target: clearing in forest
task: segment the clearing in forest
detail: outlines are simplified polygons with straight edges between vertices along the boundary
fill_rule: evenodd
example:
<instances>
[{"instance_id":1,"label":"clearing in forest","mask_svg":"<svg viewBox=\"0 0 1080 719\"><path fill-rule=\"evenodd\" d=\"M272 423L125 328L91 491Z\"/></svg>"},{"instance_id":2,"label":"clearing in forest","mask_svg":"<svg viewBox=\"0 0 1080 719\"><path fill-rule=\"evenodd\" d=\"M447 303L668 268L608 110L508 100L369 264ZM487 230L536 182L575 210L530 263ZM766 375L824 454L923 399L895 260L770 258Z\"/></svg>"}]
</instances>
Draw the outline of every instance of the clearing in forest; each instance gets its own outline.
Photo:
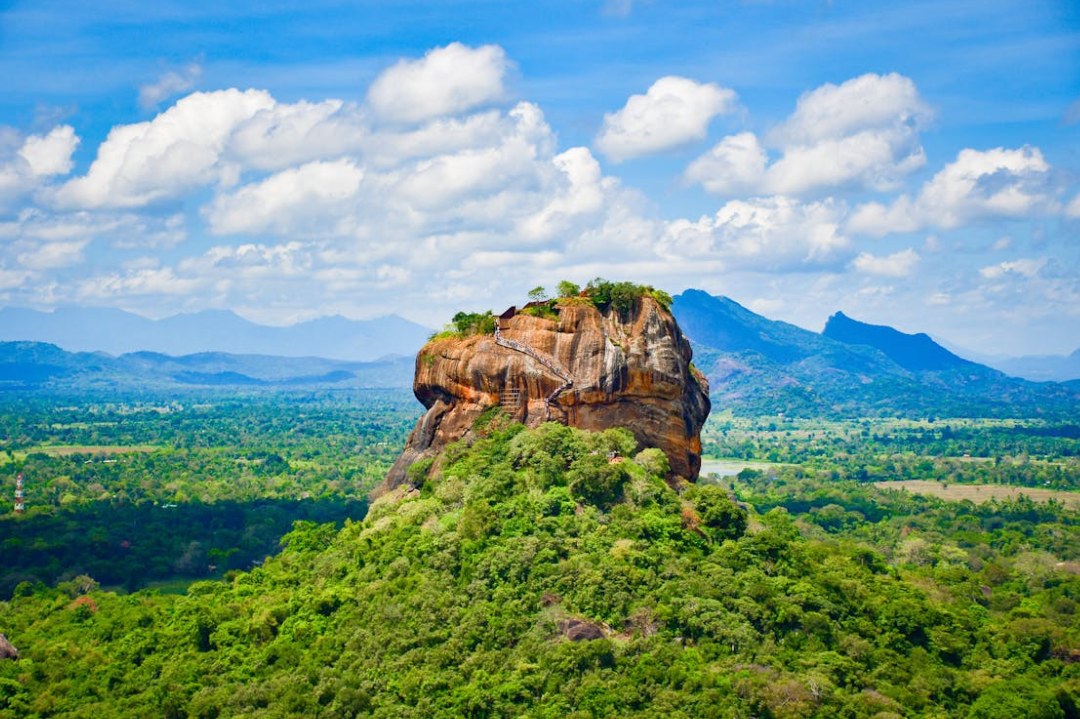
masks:
<instances>
[{"instance_id":1,"label":"clearing in forest","mask_svg":"<svg viewBox=\"0 0 1080 719\"><path fill-rule=\"evenodd\" d=\"M952 501L969 500L976 503L988 502L992 499L1017 499L1021 494L1036 502L1046 502L1053 499L1067 506L1075 508L1080 507L1080 492L990 484L968 484L948 483L926 480L875 481L875 486L885 489L906 490L917 494L930 495Z\"/></svg>"}]
</instances>

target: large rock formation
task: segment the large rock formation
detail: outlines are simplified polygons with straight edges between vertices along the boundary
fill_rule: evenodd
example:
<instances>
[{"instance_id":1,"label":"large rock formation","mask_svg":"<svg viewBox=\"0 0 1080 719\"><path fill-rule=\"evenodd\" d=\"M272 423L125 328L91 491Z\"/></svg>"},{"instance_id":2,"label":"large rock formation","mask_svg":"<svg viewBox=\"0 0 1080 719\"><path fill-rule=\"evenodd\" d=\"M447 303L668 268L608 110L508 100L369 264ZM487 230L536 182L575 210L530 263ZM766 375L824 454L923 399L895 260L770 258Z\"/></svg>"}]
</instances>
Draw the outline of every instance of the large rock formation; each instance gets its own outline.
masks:
<instances>
[{"instance_id":1,"label":"large rock formation","mask_svg":"<svg viewBox=\"0 0 1080 719\"><path fill-rule=\"evenodd\" d=\"M556 320L510 309L499 318L496 333L434 339L422 348L416 359L414 394L428 409L409 437L404 452L389 473L384 487L392 489L405 481L408 467L420 459L436 456L446 444L470 436L474 422L486 409L500 405L511 417L531 427L549 420L592 431L622 426L632 431L642 446L661 448L670 460L671 476L695 480L700 468L700 430L710 410L706 380L691 364L691 349L670 312L650 296L639 297L623 314L609 306L601 311L584 297L558 303Z\"/></svg>"}]
</instances>

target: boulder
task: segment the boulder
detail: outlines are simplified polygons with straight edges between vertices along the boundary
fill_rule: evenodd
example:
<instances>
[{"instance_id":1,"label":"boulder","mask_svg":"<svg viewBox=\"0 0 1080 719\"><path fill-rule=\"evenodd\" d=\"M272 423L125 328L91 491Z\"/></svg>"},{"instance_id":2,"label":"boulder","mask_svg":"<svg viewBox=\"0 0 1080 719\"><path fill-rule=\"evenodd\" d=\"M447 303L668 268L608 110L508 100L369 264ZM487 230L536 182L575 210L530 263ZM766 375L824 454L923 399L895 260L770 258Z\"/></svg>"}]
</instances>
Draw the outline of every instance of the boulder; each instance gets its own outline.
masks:
<instances>
[{"instance_id":1,"label":"boulder","mask_svg":"<svg viewBox=\"0 0 1080 719\"><path fill-rule=\"evenodd\" d=\"M17 660L19 657L19 652L7 639L3 634L0 634L0 660L7 659Z\"/></svg>"}]
</instances>

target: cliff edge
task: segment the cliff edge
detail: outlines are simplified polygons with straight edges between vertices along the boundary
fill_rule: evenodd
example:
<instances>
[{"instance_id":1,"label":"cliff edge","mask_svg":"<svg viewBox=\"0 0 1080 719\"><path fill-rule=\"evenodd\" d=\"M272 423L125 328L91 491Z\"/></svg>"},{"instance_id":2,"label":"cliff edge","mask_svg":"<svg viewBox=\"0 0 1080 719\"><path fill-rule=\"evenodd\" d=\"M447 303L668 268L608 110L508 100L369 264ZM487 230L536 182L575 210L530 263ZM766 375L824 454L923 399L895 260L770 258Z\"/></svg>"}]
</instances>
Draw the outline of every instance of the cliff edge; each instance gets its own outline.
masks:
<instances>
[{"instance_id":1,"label":"cliff edge","mask_svg":"<svg viewBox=\"0 0 1080 719\"><path fill-rule=\"evenodd\" d=\"M690 363L693 352L669 310L648 294L618 308L579 297L529 304L520 311L512 307L495 320L494 331L464 336L436 336L421 349L416 358L414 393L427 410L408 438L406 448L389 473L382 488L393 488L406 481L408 468L417 461L437 455L448 443L469 438L475 421L488 408L500 407L513 419L531 427L553 420L576 428L598 431L613 427L629 428L642 447L659 447L671 463L669 478L696 479L700 468L700 430L710 410L707 381Z\"/></svg>"}]
</instances>

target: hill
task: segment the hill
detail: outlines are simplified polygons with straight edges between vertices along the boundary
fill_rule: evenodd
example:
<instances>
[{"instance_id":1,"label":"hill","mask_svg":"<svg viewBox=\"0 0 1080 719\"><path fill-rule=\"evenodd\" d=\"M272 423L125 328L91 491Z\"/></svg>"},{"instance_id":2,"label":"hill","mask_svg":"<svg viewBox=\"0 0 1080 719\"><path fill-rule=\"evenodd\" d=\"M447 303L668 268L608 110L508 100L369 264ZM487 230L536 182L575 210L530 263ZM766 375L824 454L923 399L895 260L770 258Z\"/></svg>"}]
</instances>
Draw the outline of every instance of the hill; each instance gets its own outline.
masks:
<instances>
[{"instance_id":1,"label":"hill","mask_svg":"<svg viewBox=\"0 0 1080 719\"><path fill-rule=\"evenodd\" d=\"M289 357L322 357L348 361L369 361L393 355L412 357L430 333L429 329L394 315L363 321L350 320L340 316L326 317L283 327L260 326L228 311L207 311L191 314L180 314L160 320L152 320L116 309L100 308L62 308L49 312L9 307L0 310L0 341L31 341L51 343L70 351L101 351L115 355L139 351L150 351L173 355L187 355L205 352L219 352L250 355L255 354Z\"/></svg>"},{"instance_id":2,"label":"hill","mask_svg":"<svg viewBox=\"0 0 1080 719\"><path fill-rule=\"evenodd\" d=\"M760 316L726 297L714 297L700 290L688 290L674 298L673 313L694 346L694 362L708 377L715 407L750 414L774 414L778 412L800 416L845 416L878 415L927 416L1075 416L1080 397L1076 384L1039 384L1028 382L956 356L924 335L907 335L890 328L859 323L839 313L830 320L832 330L821 334Z\"/></svg>"},{"instance_id":3,"label":"hill","mask_svg":"<svg viewBox=\"0 0 1080 719\"><path fill-rule=\"evenodd\" d=\"M281 357L203 353L176 357L152 352L135 352L114 357L102 352L67 352L52 344L31 342L0 342L0 390L81 392L100 390L171 390L201 388L238 388L359 387L404 388L410 385L413 366L412 358L397 357L373 362L347 362L317 358Z\"/></svg>"},{"instance_id":4,"label":"hill","mask_svg":"<svg viewBox=\"0 0 1080 719\"><path fill-rule=\"evenodd\" d=\"M502 419L490 420L471 446L455 445L438 464L373 503L368 516L341 529L301 522L284 538L282 554L219 582L195 582L183 596L104 592L85 576L52 588L24 583L0 609L0 627L19 652L19 661L0 661L0 718L62 716L148 717L369 717L390 719L664 717L808 719L819 717L874 719L903 716L1048 719L1072 716L1080 697L1075 672L1078 580L1047 552L1075 561L1075 513L1021 502L991 511L801 475L738 484L748 501L739 507L719 485L672 488L663 479L662 453L636 449L632 434L620 428L592 434L550 423L530 431Z\"/></svg>"}]
</instances>

